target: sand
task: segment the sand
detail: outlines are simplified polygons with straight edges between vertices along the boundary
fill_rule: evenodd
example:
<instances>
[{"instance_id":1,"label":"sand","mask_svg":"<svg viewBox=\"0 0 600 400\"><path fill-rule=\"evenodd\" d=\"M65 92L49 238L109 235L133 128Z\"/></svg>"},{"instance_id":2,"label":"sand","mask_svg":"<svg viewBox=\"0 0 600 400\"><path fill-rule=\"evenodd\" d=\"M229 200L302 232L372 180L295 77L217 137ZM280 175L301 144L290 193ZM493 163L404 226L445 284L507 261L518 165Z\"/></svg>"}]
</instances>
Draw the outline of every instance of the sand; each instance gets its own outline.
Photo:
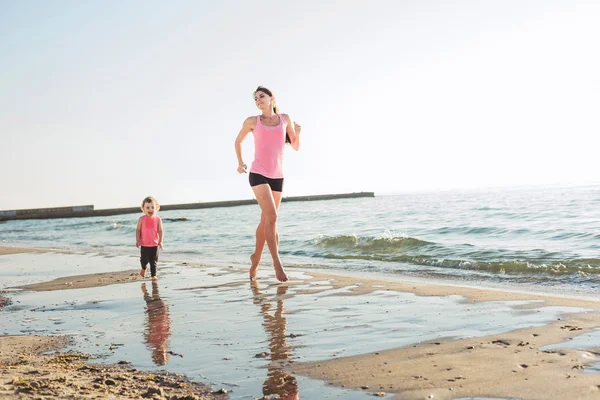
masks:
<instances>
[{"instance_id":1,"label":"sand","mask_svg":"<svg viewBox=\"0 0 600 400\"><path fill-rule=\"evenodd\" d=\"M191 381L181 374L170 373L166 371L139 371L133 368L125 361L113 365L90 363L91 357L86 354L69 352L64 354L59 351L69 343L69 338L63 336L13 335L0 335L0 399L32 398L37 399L137 399L144 398L182 400L220 400L228 398L227 391L222 389L214 390L205 384ZM36 291L53 291L58 290L96 287L139 280L138 270L131 270L87 275L81 278L77 276L62 278L39 284L24 285L22 289ZM7 255L25 253L42 253L51 251L38 249L0 247L0 255ZM11 304L10 293L0 290L0 311Z\"/></svg>"},{"instance_id":2,"label":"sand","mask_svg":"<svg viewBox=\"0 0 600 400\"><path fill-rule=\"evenodd\" d=\"M4 246L0 246L0 256L2 255L17 254L21 253L38 252L47 252L48 250L37 249L29 248L14 247Z\"/></svg>"},{"instance_id":3,"label":"sand","mask_svg":"<svg viewBox=\"0 0 600 400\"><path fill-rule=\"evenodd\" d=\"M295 365L292 373L322 379L344 387L402 394L398 399L450 399L464 397L483 397L537 399L600 399L600 375L583 372L584 367L597 362L599 348L586 351L565 349L540 351L539 347L561 342L597 327L600 322L600 314L595 313L579 315L547 326L517 330L503 334L464 340L425 342L413 346L352 357Z\"/></svg>"},{"instance_id":4,"label":"sand","mask_svg":"<svg viewBox=\"0 0 600 400\"><path fill-rule=\"evenodd\" d=\"M144 372L133 369L125 362L116 365L94 364L88 363L89 355L74 353L54 353L50 355L42 355L38 353L59 348L66 344L67 338L52 336L0 336L0 399L24 398L47 399L138 399L142 398L173 399L201 399L214 400L227 398L227 393L212 391L208 386L188 381L183 375L160 372Z\"/></svg>"},{"instance_id":5,"label":"sand","mask_svg":"<svg viewBox=\"0 0 600 400\"><path fill-rule=\"evenodd\" d=\"M600 399L600 374L585 372L585 367L599 363L600 343L597 348L580 349L564 348L542 351L543 346L558 344L600 327L600 301L595 299L439 284L379 280L309 271L303 279L293 278L286 285L278 285L277 296L281 299L297 296L314 296L319 293L328 293L328 297L361 298L373 293L409 293L425 297L464 296L464 303L479 304L520 300L534 302L523 306L533 313L552 307L571 307L585 311L574 312L545 325L509 330L499 334L462 339L451 338L421 341L406 346L343 357L335 354L319 361L305 362L284 360L279 364L292 376L301 376L324 381L333 386L366 391L374 395L392 395L399 399L457 399L469 397L536 399ZM4 374L0 388L0 397L13 394L26 386L21 382L28 376L26 367L39 370L43 367L46 374L65 374L64 369L68 369L71 379L80 379L75 376L86 364L85 356L66 362L55 363L50 356L44 356L38 364L11 365L15 373ZM69 288L86 288L141 280L136 270L74 276L23 286L25 290L48 291ZM8 359L14 360L14 354L25 357L28 363L34 363L34 354L46 348L60 347L62 339L54 337L47 338L26 336L5 337L1 340L9 340L16 350ZM124 374L132 382L140 380L138 371L128 371L125 365L103 367L116 383L114 375ZM247 275L245 270L238 271L226 270L221 276L230 274L232 282L215 285L231 289L242 285L241 281L234 281L235 274ZM282 318L283 306L272 316L265 302L265 327ZM348 302L347 306L357 312L377 313L377 308L368 308L363 311L354 303ZM7 347L0 342L0 360L7 359ZM355 338L345 337L341 341L350 348ZM142 384L131 392L139 396L146 387ZM214 286L191 286L189 290L205 289ZM85 390L95 390L93 384L84 382ZM439 315L440 319L452 319L453 315ZM5 250L0 248L0 254L13 254ZM96 390L107 390L106 383ZM270 330L280 329L274 324ZM321 297L315 300L328 301ZM309 312L318 312L316 307ZM76 367L69 369L75 361ZM263 267L262 274L269 267Z\"/></svg>"},{"instance_id":6,"label":"sand","mask_svg":"<svg viewBox=\"0 0 600 400\"><path fill-rule=\"evenodd\" d=\"M19 286L17 288L26 290L37 291L51 291L69 289L78 289L104 286L121 283L131 282L140 280L139 270L129 270L125 271L120 271L100 273L84 275L59 278L51 281Z\"/></svg>"}]
</instances>

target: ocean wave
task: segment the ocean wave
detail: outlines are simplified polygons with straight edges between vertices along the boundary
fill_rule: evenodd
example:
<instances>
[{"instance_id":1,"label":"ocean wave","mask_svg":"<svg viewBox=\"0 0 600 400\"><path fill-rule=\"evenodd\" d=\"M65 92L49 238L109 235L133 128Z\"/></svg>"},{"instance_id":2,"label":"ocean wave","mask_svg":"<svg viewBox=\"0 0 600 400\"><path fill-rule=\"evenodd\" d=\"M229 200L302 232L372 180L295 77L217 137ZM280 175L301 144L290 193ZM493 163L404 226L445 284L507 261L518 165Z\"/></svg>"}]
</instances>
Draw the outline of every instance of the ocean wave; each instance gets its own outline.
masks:
<instances>
[{"instance_id":1,"label":"ocean wave","mask_svg":"<svg viewBox=\"0 0 600 400\"><path fill-rule=\"evenodd\" d=\"M122 224L117 222L114 222L112 223L106 227L106 230L118 230L126 228L126 226Z\"/></svg>"},{"instance_id":2,"label":"ocean wave","mask_svg":"<svg viewBox=\"0 0 600 400\"><path fill-rule=\"evenodd\" d=\"M69 219L60 224L56 224L54 229L58 231L74 231L85 230L91 232L101 229L105 229L110 230L128 226L136 228L137 220L130 220L132 221L122 220L116 221L104 218L97 220L82 218L78 218L74 219Z\"/></svg>"},{"instance_id":3,"label":"ocean wave","mask_svg":"<svg viewBox=\"0 0 600 400\"><path fill-rule=\"evenodd\" d=\"M595 233L587 232L559 232L550 237L549 238L549 239L554 240L577 239L598 239L598 235L593 234Z\"/></svg>"},{"instance_id":4,"label":"ocean wave","mask_svg":"<svg viewBox=\"0 0 600 400\"><path fill-rule=\"evenodd\" d=\"M390 263L401 263L416 266L425 266L465 272L470 270L502 275L534 275L559 276L596 274L600 273L600 259L592 258L566 258L564 254L538 249L523 250L485 249L469 244L448 246L403 235L388 234L381 237L363 237L355 235L319 236L314 240L313 257L330 259L366 261Z\"/></svg>"},{"instance_id":5,"label":"ocean wave","mask_svg":"<svg viewBox=\"0 0 600 400\"><path fill-rule=\"evenodd\" d=\"M321 235L314 240L314 244L319 247L331 249L348 250L356 249L362 252L376 252L393 253L406 251L433 244L433 243L406 236L369 237L361 237L353 235L325 236Z\"/></svg>"},{"instance_id":6,"label":"ocean wave","mask_svg":"<svg viewBox=\"0 0 600 400\"><path fill-rule=\"evenodd\" d=\"M432 233L441 235L454 234L479 235L483 235L487 236L492 235L504 235L510 233L520 233L518 232L510 232L508 229L496 227L476 226L445 226L438 228L432 229Z\"/></svg>"},{"instance_id":7,"label":"ocean wave","mask_svg":"<svg viewBox=\"0 0 600 400\"><path fill-rule=\"evenodd\" d=\"M373 254L369 255L365 254L359 255L347 255L325 254L324 257L330 259L334 259L391 262L396 263L400 262L415 265L452 269L481 271L498 274L503 274L518 275L523 274L565 276L576 274L582 275L595 274L600 273L600 259L577 259L561 261L545 260L515 260L481 261L457 259L438 258L426 255L412 256L408 255L394 256L385 256Z\"/></svg>"},{"instance_id":8,"label":"ocean wave","mask_svg":"<svg viewBox=\"0 0 600 400\"><path fill-rule=\"evenodd\" d=\"M25 233L30 231L31 230L23 229L6 229L8 230L3 230L3 234L8 234L21 233Z\"/></svg>"}]
</instances>

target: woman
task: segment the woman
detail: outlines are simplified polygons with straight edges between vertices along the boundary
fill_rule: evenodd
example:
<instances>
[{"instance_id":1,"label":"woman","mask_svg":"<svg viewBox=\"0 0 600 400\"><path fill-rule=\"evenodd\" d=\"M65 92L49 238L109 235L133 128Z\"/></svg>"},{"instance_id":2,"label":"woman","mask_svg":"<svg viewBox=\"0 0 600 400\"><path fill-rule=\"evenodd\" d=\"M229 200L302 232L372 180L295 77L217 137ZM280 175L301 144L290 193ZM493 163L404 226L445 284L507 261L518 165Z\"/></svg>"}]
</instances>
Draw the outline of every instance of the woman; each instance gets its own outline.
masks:
<instances>
[{"instance_id":1,"label":"woman","mask_svg":"<svg viewBox=\"0 0 600 400\"><path fill-rule=\"evenodd\" d=\"M289 143L296 152L300 146L300 137L301 125L292 122L288 114L279 114L275 102L275 98L269 89L259 86L254 93L255 104L261 111L261 115L248 117L245 121L235 141L235 148L238 161L238 173L247 173L247 165L243 162L242 151L242 142L252 130L254 137L255 149L254 160L250 168L249 181L256 198L261 209L261 219L256 230L256 242L255 251L251 256L250 279L254 280L266 241L272 257L276 276L279 281L284 282L288 280L279 256L278 248L279 242L277 230L277 211L281 203L283 184L283 157L285 144Z\"/></svg>"}]
</instances>

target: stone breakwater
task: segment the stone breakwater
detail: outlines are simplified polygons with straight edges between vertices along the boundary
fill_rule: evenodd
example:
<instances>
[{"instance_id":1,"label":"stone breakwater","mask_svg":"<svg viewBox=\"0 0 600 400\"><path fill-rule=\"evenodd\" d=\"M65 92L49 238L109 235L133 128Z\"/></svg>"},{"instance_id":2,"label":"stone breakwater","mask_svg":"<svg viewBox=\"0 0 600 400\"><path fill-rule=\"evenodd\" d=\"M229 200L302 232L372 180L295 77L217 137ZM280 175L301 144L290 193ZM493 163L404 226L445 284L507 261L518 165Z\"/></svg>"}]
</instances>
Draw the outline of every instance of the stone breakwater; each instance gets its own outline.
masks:
<instances>
[{"instance_id":1,"label":"stone breakwater","mask_svg":"<svg viewBox=\"0 0 600 400\"><path fill-rule=\"evenodd\" d=\"M63 218L106 216L139 213L140 211L139 207L116 208L95 210L93 205L84 205L82 206L74 206L50 208L27 209L17 210L0 210L0 221L27 219L40 219ZM171 205L161 205L161 211L197 209L227 207L233 207L247 205L256 204L256 199L247 199L245 200L238 200L207 202L175 204ZM305 201L315 201L351 198L374 197L374 192L356 192L352 193L330 194L287 197L282 198L282 202Z\"/></svg>"}]
</instances>

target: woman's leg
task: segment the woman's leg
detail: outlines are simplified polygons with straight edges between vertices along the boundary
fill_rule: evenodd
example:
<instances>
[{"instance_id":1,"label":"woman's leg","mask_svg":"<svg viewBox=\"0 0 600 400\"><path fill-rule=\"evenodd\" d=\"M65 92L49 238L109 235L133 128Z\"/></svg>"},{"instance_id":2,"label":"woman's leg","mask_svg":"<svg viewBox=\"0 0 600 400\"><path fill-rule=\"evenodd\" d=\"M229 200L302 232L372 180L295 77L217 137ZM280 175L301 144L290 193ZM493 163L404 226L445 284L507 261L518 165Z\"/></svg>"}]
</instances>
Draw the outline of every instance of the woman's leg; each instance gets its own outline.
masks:
<instances>
[{"instance_id":1,"label":"woman's leg","mask_svg":"<svg viewBox=\"0 0 600 400\"><path fill-rule=\"evenodd\" d=\"M261 184L252 187L256 198L262 212L261 217L261 222L264 226L264 237L272 257L277 280L284 282L288 280L279 257L278 250L277 217L277 212L278 204L281 200L281 192L272 192L269 184ZM259 247L258 242L262 238L257 233L257 247ZM278 202L274 201L276 196L279 197ZM255 258L258 253L255 253Z\"/></svg>"},{"instance_id":2,"label":"woman's leg","mask_svg":"<svg viewBox=\"0 0 600 400\"><path fill-rule=\"evenodd\" d=\"M256 230L256 240L255 249L254 253L250 257L251 261L251 265L249 273L251 281L255 278L257 269L259 265L264 249L266 243L265 228L265 218L264 213L261 212L261 220ZM273 200L277 211L281 203L282 196L282 192L272 191ZM279 236L277 230L276 233L277 243L279 246Z\"/></svg>"},{"instance_id":3,"label":"woman's leg","mask_svg":"<svg viewBox=\"0 0 600 400\"><path fill-rule=\"evenodd\" d=\"M254 253L250 257L251 263L250 272L249 270L250 279L252 280L255 278L257 269L261 259L264 248L266 242L264 226L264 215L261 211L261 219L256 229L256 238L255 249Z\"/></svg>"}]
</instances>

